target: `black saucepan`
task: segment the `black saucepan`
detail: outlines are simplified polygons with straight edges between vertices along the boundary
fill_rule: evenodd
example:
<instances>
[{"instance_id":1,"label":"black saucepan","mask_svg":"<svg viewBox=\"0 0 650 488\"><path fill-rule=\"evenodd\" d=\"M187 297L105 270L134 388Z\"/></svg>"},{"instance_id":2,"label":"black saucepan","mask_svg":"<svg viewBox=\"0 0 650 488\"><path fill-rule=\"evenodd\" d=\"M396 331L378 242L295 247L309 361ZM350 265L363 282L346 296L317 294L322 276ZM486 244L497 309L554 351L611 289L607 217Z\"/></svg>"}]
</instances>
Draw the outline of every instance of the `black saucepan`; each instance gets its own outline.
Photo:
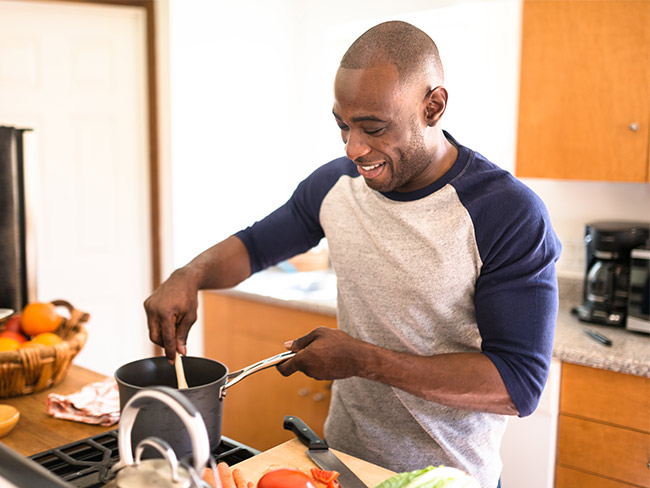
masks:
<instances>
[{"instance_id":1,"label":"black saucepan","mask_svg":"<svg viewBox=\"0 0 650 488\"><path fill-rule=\"evenodd\" d=\"M182 357L183 365L188 385L187 389L180 390L197 408L204 420L208 433L210 444L214 449L221 439L223 401L227 389L251 374L276 364L292 357L295 353L287 351L249 366L236 372L230 373L225 365L215 360L198 357ZM158 402L142 407L134 423L131 439L134 448L142 439L153 436L160 437L171 445L178 457L186 456L192 452L190 437L178 416L164 404ZM122 366L114 372L119 391L121 410L125 406L129 399L140 390L153 386L165 386L177 388L176 374L174 366L170 365L166 357L154 357L135 361Z\"/></svg>"}]
</instances>

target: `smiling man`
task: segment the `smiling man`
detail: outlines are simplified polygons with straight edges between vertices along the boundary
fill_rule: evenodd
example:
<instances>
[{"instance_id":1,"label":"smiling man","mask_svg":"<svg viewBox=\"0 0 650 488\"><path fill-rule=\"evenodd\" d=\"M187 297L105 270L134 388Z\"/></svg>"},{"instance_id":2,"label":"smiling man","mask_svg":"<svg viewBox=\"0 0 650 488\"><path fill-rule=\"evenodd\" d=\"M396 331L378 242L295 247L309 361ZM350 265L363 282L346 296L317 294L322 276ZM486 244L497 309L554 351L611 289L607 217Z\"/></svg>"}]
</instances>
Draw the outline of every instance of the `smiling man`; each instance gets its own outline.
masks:
<instances>
[{"instance_id":1,"label":"smiling man","mask_svg":"<svg viewBox=\"0 0 650 488\"><path fill-rule=\"evenodd\" d=\"M170 360L177 349L184 354L187 334L196 317L198 289L231 287L256 272L309 249L326 236L338 287L337 315L339 330L320 328L285 345L298 354L277 367L284 376L299 371L317 379L335 379L325 433L330 446L394 470L403 471L443 464L469 471L486 488L498 487L501 464L498 451L508 415L529 415L535 409L548 375L558 302L555 263L561 250L544 205L527 187L477 153L457 142L439 126L448 101L437 46L424 32L405 22L386 22L364 32L343 57L335 79L333 113L345 145L346 156L323 165L299 185L287 203L262 220L209 249L177 271L145 302L152 341L163 346Z\"/></svg>"},{"instance_id":2,"label":"smiling man","mask_svg":"<svg viewBox=\"0 0 650 488\"><path fill-rule=\"evenodd\" d=\"M358 165L358 170L372 189L384 192L395 190L405 192L423 187L438 179L451 167L457 157L457 150L444 136L438 124L444 112L447 101L447 92L443 85L443 70L435 44L422 31L407 29L401 23L392 23L370 30L353 44L343 58L335 79L335 100L333 114L340 128L348 157ZM386 33L389 26L394 31L400 26L404 32L398 39Z\"/></svg>"}]
</instances>

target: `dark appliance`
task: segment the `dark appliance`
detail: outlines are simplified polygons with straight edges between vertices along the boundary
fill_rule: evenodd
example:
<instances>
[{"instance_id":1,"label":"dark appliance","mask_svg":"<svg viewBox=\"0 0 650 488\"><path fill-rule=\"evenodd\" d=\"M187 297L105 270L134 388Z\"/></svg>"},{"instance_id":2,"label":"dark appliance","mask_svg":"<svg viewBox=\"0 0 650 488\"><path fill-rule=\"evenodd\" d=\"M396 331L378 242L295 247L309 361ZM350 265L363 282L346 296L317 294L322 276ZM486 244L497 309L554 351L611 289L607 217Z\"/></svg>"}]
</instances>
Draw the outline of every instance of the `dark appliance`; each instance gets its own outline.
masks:
<instances>
[{"instance_id":1,"label":"dark appliance","mask_svg":"<svg viewBox=\"0 0 650 488\"><path fill-rule=\"evenodd\" d=\"M25 191L24 142L24 134L28 129L0 126L0 308L6 308L14 310L21 310L28 301L28 279L27 234L28 230Z\"/></svg>"},{"instance_id":2,"label":"dark appliance","mask_svg":"<svg viewBox=\"0 0 650 488\"><path fill-rule=\"evenodd\" d=\"M598 221L586 225L585 234L586 256L586 269L583 292L583 303L576 308L577 315L580 320L603 325L625 326L627 313L630 276L631 250L645 245L650 237L650 222Z\"/></svg>"},{"instance_id":3,"label":"dark appliance","mask_svg":"<svg viewBox=\"0 0 650 488\"><path fill-rule=\"evenodd\" d=\"M19 456L0 444L0 486L3 477L19 487L36 486L64 486L82 488L102 488L110 479L110 468L119 460L117 428L116 429L24 458ZM237 463L257 455L259 451L221 435L221 443L212 449L212 455L216 461L223 461L232 466ZM55 483L47 484L42 475L41 467L62 482L60 485Z\"/></svg>"},{"instance_id":4,"label":"dark appliance","mask_svg":"<svg viewBox=\"0 0 650 488\"><path fill-rule=\"evenodd\" d=\"M626 328L631 331L650 333L650 241L645 246L633 249L631 253L630 272L628 299L628 313L626 323Z\"/></svg>"}]
</instances>

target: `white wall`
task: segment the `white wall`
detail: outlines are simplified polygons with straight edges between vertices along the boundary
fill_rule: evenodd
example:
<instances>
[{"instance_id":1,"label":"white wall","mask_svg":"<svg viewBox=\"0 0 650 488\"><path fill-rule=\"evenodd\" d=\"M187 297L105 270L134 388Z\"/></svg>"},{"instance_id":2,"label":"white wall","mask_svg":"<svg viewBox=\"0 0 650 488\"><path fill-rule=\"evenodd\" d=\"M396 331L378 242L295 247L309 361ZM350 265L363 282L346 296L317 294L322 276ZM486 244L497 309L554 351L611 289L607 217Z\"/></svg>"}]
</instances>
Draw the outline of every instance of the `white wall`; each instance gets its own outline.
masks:
<instances>
[{"instance_id":1,"label":"white wall","mask_svg":"<svg viewBox=\"0 0 650 488\"><path fill-rule=\"evenodd\" d=\"M542 198L549 210L554 227L563 245L562 257L558 263L558 273L564 277L584 278L585 266L584 227L586 223L598 220L619 220L650 221L650 183L623 183L549 180L541 179L521 179L528 185Z\"/></svg>"},{"instance_id":2,"label":"white wall","mask_svg":"<svg viewBox=\"0 0 650 488\"><path fill-rule=\"evenodd\" d=\"M171 0L170 7L171 100L172 126L171 130L174 249L174 266L181 266L201 251L258 218L287 199L295 181L285 181L292 152L291 142L301 127L294 117L293 90L299 80L294 71L295 59L292 52L294 23L288 1L225 2L209 0Z\"/></svg>"},{"instance_id":3,"label":"white wall","mask_svg":"<svg viewBox=\"0 0 650 488\"><path fill-rule=\"evenodd\" d=\"M514 171L516 142L521 0L452 0L433 2L422 0L385 1L245 0L234 2L203 0L170 0L172 125L173 267L181 266L203 249L269 212L287 199L297 183L319 165L344 153L331 113L333 76L339 60L348 45L366 29L385 19L407 20L428 32L440 47L450 98L443 125L462 143L478 151L509 171ZM580 276L584 267L583 235L585 222L598 219L650 219L650 185L641 184L592 183L526 179L527 183L546 201L555 227L564 245L564 253L557 267L562 275Z\"/></svg>"},{"instance_id":4,"label":"white wall","mask_svg":"<svg viewBox=\"0 0 650 488\"><path fill-rule=\"evenodd\" d=\"M402 2L340 1L322 2L295 0L216 2L208 0L170 0L172 126L172 172L174 247L174 266L181 266L211 244L270 212L288 198L298 182L318 166L343 154L343 145L331 113L333 79L339 60L349 45L364 31L382 20L399 19L409 21L431 34L438 44L445 65L450 101L444 124L461 142L476 148L487 155L512 167L516 98L510 95L516 91L517 78L519 2L512 0L438 2L432 11L429 2L411 0ZM491 95L503 100L496 122L494 111L481 109ZM500 137L493 137L484 127L502 126ZM512 28L502 29L504 23Z\"/></svg>"}]
</instances>

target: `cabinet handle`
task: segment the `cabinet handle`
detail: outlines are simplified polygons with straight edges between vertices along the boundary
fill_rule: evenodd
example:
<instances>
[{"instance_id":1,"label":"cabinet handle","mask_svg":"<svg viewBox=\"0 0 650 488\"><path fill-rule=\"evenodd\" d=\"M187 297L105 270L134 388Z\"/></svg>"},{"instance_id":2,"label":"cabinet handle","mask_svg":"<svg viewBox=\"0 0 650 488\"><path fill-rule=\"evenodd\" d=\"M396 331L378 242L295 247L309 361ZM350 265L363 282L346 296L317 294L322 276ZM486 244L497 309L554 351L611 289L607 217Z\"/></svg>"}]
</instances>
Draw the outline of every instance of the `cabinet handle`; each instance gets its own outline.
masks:
<instances>
[{"instance_id":1,"label":"cabinet handle","mask_svg":"<svg viewBox=\"0 0 650 488\"><path fill-rule=\"evenodd\" d=\"M636 122L634 122L629 124L629 129L634 132L635 132L639 131L640 127L640 124Z\"/></svg>"},{"instance_id":2,"label":"cabinet handle","mask_svg":"<svg viewBox=\"0 0 650 488\"><path fill-rule=\"evenodd\" d=\"M319 402L324 400L325 398L325 394L319 392L319 393L314 394L312 398L315 402Z\"/></svg>"},{"instance_id":3,"label":"cabinet handle","mask_svg":"<svg viewBox=\"0 0 650 488\"><path fill-rule=\"evenodd\" d=\"M305 387L298 390L298 396L303 397L307 397L310 393L310 389Z\"/></svg>"}]
</instances>

